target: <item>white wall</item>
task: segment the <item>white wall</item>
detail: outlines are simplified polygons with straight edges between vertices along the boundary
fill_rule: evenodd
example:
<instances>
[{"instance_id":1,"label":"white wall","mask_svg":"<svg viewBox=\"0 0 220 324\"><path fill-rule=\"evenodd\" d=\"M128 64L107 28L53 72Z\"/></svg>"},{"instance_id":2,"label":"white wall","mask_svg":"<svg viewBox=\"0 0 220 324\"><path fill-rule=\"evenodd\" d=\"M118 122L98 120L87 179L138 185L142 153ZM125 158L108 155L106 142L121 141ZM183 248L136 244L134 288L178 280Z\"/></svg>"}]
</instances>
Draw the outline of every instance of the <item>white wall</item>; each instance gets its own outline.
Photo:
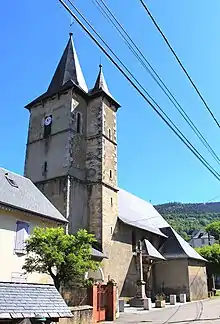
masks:
<instances>
[{"instance_id":1,"label":"white wall","mask_svg":"<svg viewBox=\"0 0 220 324\"><path fill-rule=\"evenodd\" d=\"M43 227L55 227L56 223L49 220L45 220L37 216L28 216L21 212L12 212L0 210L0 258L1 262L0 271L0 281L8 281L6 282L14 281L18 281L19 279L12 279L17 278L25 272L22 269L23 263L24 265L25 255L19 255L15 253L14 249L15 245L16 229L16 224L17 220L28 222L30 226L30 233L34 232L33 231L34 227L38 226ZM52 283L50 276L39 274L34 273L27 276L27 282L48 283ZM22 275L20 278L22 279Z\"/></svg>"},{"instance_id":2,"label":"white wall","mask_svg":"<svg viewBox=\"0 0 220 324\"><path fill-rule=\"evenodd\" d=\"M209 245L209 239L207 238L193 238L192 240L191 238L190 245L195 248L200 247L207 245ZM214 238L210 238L210 245L214 244L215 243L215 239Z\"/></svg>"}]
</instances>

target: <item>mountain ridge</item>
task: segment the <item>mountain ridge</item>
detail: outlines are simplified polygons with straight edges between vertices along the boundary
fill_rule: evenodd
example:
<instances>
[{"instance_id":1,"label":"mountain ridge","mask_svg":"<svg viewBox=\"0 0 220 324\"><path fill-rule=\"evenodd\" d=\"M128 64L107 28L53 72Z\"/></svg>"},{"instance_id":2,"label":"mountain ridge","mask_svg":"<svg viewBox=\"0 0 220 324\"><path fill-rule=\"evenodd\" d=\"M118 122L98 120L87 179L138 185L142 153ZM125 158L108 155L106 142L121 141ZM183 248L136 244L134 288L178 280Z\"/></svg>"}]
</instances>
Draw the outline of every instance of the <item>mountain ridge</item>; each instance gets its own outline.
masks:
<instances>
[{"instance_id":1,"label":"mountain ridge","mask_svg":"<svg viewBox=\"0 0 220 324\"><path fill-rule=\"evenodd\" d=\"M220 202L196 203L189 203L171 202L169 203L154 205L156 209L167 221L184 239L188 241L193 231L199 229L204 229L206 225L214 221L220 220Z\"/></svg>"}]
</instances>

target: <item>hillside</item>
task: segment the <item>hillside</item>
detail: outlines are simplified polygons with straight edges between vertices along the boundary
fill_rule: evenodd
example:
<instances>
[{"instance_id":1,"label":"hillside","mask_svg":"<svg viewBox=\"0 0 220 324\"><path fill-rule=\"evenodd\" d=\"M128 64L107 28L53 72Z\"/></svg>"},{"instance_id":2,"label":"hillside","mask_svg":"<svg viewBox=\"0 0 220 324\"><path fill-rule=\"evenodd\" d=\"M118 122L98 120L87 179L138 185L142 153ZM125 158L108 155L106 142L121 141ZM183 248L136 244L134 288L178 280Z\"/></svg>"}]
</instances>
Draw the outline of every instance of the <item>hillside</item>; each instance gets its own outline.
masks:
<instances>
[{"instance_id":1,"label":"hillside","mask_svg":"<svg viewBox=\"0 0 220 324\"><path fill-rule=\"evenodd\" d=\"M193 230L197 229L201 229L211 222L216 220L220 220L220 202L202 203L188 203L186 204L174 202L175 203L168 203L154 206L158 211L169 223L184 239L188 240Z\"/></svg>"}]
</instances>

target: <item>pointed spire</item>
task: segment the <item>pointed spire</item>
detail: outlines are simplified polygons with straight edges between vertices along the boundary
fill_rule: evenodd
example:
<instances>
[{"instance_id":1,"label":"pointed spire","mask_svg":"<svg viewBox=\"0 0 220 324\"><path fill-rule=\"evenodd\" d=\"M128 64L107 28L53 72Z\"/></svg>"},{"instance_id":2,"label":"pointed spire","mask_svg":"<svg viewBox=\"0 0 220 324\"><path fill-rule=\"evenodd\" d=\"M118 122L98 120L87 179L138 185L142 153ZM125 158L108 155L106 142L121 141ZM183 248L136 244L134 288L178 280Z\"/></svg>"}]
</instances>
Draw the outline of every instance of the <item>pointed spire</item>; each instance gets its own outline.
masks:
<instances>
[{"instance_id":1,"label":"pointed spire","mask_svg":"<svg viewBox=\"0 0 220 324\"><path fill-rule=\"evenodd\" d=\"M102 65L100 63L99 68L99 73L93 89L92 88L92 92L100 91L101 90L105 92L108 96L112 97L112 95L110 93L106 82L104 76L102 69Z\"/></svg>"},{"instance_id":2,"label":"pointed spire","mask_svg":"<svg viewBox=\"0 0 220 324\"><path fill-rule=\"evenodd\" d=\"M69 33L70 37L66 47L61 58L47 91L49 93L54 93L59 91L61 87L69 81L73 82L86 92L88 92L88 89L81 69L72 38L72 33Z\"/></svg>"},{"instance_id":3,"label":"pointed spire","mask_svg":"<svg viewBox=\"0 0 220 324\"><path fill-rule=\"evenodd\" d=\"M104 76L102 68L102 64L100 64L99 67L99 71L94 87L89 91L90 95L94 96L99 94L100 92L104 92L114 103L117 110L120 106L120 105L114 98L111 94L109 90L106 82Z\"/></svg>"}]
</instances>

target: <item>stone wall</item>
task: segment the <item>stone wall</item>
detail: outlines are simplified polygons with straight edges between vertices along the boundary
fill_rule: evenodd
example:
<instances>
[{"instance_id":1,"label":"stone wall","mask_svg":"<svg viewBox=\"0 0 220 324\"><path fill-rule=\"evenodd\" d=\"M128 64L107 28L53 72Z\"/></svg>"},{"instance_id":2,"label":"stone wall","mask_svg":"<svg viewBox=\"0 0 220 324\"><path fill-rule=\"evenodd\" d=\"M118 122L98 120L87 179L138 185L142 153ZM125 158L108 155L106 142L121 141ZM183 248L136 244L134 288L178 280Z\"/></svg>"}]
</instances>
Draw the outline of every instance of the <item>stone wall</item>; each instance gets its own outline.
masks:
<instances>
[{"instance_id":1,"label":"stone wall","mask_svg":"<svg viewBox=\"0 0 220 324\"><path fill-rule=\"evenodd\" d=\"M136 231L136 241L141 239L146 238L153 244L157 247L159 243L158 238L153 234L140 229L129 226L118 220L117 221L113 229L111 239L105 241L104 250L107 255L110 259L103 260L102 264L104 271L106 277L110 276L110 278L115 280L118 286L118 290L120 297L134 297L137 291L136 287L136 283L139 278L136 256L133 251L132 244L132 231ZM105 231L105 236L110 235L112 224L111 222L115 221L116 219L113 218L114 212L111 216L103 218L103 231ZM103 206L103 213L105 213L105 209L108 206Z\"/></svg>"},{"instance_id":2,"label":"stone wall","mask_svg":"<svg viewBox=\"0 0 220 324\"><path fill-rule=\"evenodd\" d=\"M174 259L170 260L164 261L154 265L153 269L154 285L154 293L155 295L162 292L167 295L174 294L178 295L181 293L186 293L188 301L190 298L189 286L188 269L188 259Z\"/></svg>"},{"instance_id":3,"label":"stone wall","mask_svg":"<svg viewBox=\"0 0 220 324\"><path fill-rule=\"evenodd\" d=\"M205 263L195 260L189 260L188 267L189 284L190 296L190 300L199 300L204 299L208 297L207 276L206 271L206 267Z\"/></svg>"},{"instance_id":4,"label":"stone wall","mask_svg":"<svg viewBox=\"0 0 220 324\"><path fill-rule=\"evenodd\" d=\"M67 177L62 177L56 178L54 179L46 180L42 182L37 182L36 185L41 192L48 198L55 207L59 210L62 215L66 216L66 198L67 190L66 192L67 184Z\"/></svg>"},{"instance_id":5,"label":"stone wall","mask_svg":"<svg viewBox=\"0 0 220 324\"><path fill-rule=\"evenodd\" d=\"M59 319L59 323L62 324L93 324L93 307L88 305L83 305L85 306L80 306L72 307L70 308L73 315L73 317L71 318L65 318Z\"/></svg>"},{"instance_id":6,"label":"stone wall","mask_svg":"<svg viewBox=\"0 0 220 324\"><path fill-rule=\"evenodd\" d=\"M88 305L89 303L89 292L87 288L85 287L78 287L71 286L67 287L62 287L61 292L61 294L67 305L71 307Z\"/></svg>"}]
</instances>

